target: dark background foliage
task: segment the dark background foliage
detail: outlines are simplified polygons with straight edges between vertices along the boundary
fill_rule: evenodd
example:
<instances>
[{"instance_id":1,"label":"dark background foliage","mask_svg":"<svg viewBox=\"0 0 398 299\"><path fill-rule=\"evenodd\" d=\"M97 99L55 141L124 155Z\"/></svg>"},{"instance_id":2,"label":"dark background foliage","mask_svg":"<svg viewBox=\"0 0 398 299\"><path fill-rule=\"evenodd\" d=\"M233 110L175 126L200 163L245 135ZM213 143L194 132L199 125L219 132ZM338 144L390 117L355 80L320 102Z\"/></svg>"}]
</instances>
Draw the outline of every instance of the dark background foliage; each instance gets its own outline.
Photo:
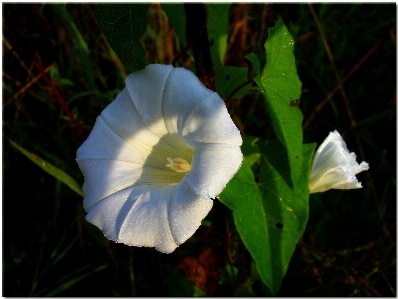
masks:
<instances>
[{"instance_id":1,"label":"dark background foliage","mask_svg":"<svg viewBox=\"0 0 398 299\"><path fill-rule=\"evenodd\" d=\"M94 5L84 4L3 4L3 296L169 296L207 294L216 296L249 295L263 296L269 294L259 277L250 255L244 247L236 231L230 210L216 200L214 207L194 236L169 256L147 248L132 248L106 240L100 231L85 221L81 197L38 167L10 145L8 138L64 171L82 184L83 178L74 160L76 151L93 126L96 117L124 86L126 71L110 48L96 23ZM261 54L269 25L280 15L296 41L295 51L298 72L303 84L300 104L304 115L304 137L306 142L322 142L329 132L336 129L342 134L350 150L356 152L359 160L369 162L370 170L358 176L365 188L349 191L334 190L312 195L310 199L310 218L305 234L298 244L280 291L279 296L396 296L396 4L232 4L230 13L229 47L224 64L245 67L250 65L243 55L252 52ZM170 63L182 49L159 5L152 5L148 11L148 27L143 39L149 63ZM262 98L255 89L247 97L235 100L230 107L231 115L243 134L266 137L273 133ZM180 61L183 66L192 68L193 62L187 57ZM70 115L61 105L62 101L70 108Z\"/></svg>"}]
</instances>

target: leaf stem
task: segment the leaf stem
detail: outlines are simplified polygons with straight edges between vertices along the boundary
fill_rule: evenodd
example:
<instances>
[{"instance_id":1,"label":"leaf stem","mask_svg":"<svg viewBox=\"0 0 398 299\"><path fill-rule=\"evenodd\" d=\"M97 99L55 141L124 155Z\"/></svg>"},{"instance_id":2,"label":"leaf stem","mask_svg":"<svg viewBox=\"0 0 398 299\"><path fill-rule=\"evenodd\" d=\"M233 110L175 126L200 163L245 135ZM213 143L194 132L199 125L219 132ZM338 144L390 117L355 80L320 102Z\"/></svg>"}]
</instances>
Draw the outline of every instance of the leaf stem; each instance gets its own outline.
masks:
<instances>
[{"instance_id":1,"label":"leaf stem","mask_svg":"<svg viewBox=\"0 0 398 299\"><path fill-rule=\"evenodd\" d=\"M227 107L229 106L230 102L235 94L244 87L249 84L252 84L256 82L252 79L248 80L249 81L244 82L238 86L231 92L227 98L226 97L225 103Z\"/></svg>"}]
</instances>

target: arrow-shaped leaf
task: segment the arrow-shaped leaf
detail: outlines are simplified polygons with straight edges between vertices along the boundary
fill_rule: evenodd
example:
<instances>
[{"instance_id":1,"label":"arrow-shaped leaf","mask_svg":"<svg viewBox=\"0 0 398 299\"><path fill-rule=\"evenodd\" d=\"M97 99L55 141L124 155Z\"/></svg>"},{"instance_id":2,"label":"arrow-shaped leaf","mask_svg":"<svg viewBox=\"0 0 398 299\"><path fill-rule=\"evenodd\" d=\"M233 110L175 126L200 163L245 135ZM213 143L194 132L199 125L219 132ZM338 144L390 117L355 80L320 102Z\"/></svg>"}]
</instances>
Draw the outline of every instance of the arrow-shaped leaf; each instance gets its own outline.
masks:
<instances>
[{"instance_id":1,"label":"arrow-shaped leaf","mask_svg":"<svg viewBox=\"0 0 398 299\"><path fill-rule=\"evenodd\" d=\"M294 190L287 181L290 180L289 164L284 146L276 140L266 145L262 152L261 163L258 184L251 169L249 161L245 158L239 171L219 196L220 201L225 204L233 210L233 214L238 231L244 243L256 262L259 273L263 281L270 289L272 293L276 294L288 267L290 259L294 251L296 244L303 234L308 218L308 201L309 197L308 182L311 160L315 145L311 144L303 145L302 149L303 155L303 168L298 172L300 175Z\"/></svg>"},{"instance_id":2,"label":"arrow-shaped leaf","mask_svg":"<svg viewBox=\"0 0 398 299\"><path fill-rule=\"evenodd\" d=\"M303 117L300 109L297 104L301 94L301 82L298 76L295 64L294 49L294 42L282 20L279 20L274 27L269 29L269 35L265 44L266 54L266 63L263 71L261 75L257 75L254 79L263 92L268 110L274 125L275 131L278 138L286 147L291 171L291 178L293 185L299 175L300 167L302 161L301 146L303 138L302 129L302 123Z\"/></svg>"}]
</instances>

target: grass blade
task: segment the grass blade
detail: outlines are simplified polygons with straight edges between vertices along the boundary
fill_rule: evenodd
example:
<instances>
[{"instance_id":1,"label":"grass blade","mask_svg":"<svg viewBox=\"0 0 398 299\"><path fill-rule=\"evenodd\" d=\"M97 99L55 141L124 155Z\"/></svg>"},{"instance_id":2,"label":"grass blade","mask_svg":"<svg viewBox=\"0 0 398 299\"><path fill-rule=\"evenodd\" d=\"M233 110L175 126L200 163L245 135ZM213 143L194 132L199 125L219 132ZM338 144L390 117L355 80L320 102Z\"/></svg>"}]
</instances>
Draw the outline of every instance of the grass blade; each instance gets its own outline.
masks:
<instances>
[{"instance_id":1,"label":"grass blade","mask_svg":"<svg viewBox=\"0 0 398 299\"><path fill-rule=\"evenodd\" d=\"M60 169L56 167L34 154L26 150L16 143L8 139L12 146L37 165L49 174L59 180L65 184L74 191L81 196L84 197L84 195L80 186L73 178Z\"/></svg>"}]
</instances>

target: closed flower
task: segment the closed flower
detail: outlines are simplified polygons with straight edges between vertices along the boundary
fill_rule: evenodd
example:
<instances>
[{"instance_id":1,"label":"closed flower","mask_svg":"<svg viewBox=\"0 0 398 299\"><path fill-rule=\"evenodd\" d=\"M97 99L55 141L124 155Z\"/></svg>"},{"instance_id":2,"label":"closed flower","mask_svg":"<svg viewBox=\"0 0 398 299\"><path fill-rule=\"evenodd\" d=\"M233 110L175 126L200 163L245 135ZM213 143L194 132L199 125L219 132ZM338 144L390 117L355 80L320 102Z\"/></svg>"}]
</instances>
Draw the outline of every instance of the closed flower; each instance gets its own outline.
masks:
<instances>
[{"instance_id":1,"label":"closed flower","mask_svg":"<svg viewBox=\"0 0 398 299\"><path fill-rule=\"evenodd\" d=\"M126 87L116 98L99 116L89 137L77 151L77 162L85 178L83 189L85 197L83 202L87 220L101 229L108 239L133 246L154 247L161 252L169 253L192 236L212 207L212 201L224 188L240 167L242 156L240 148L242 141L239 131L232 121L221 98L216 93L205 88L193 73L182 68L174 68L169 65L148 65L145 69L131 74L126 79Z\"/></svg>"},{"instance_id":2,"label":"closed flower","mask_svg":"<svg viewBox=\"0 0 398 299\"><path fill-rule=\"evenodd\" d=\"M310 176L309 185L310 193L322 192L331 189L353 189L362 188L361 183L356 179L356 174L369 169L369 165L365 162L357 163L355 153L350 153L347 148L345 142L336 130L330 133L323 143L319 147L314 156Z\"/></svg>"}]
</instances>

